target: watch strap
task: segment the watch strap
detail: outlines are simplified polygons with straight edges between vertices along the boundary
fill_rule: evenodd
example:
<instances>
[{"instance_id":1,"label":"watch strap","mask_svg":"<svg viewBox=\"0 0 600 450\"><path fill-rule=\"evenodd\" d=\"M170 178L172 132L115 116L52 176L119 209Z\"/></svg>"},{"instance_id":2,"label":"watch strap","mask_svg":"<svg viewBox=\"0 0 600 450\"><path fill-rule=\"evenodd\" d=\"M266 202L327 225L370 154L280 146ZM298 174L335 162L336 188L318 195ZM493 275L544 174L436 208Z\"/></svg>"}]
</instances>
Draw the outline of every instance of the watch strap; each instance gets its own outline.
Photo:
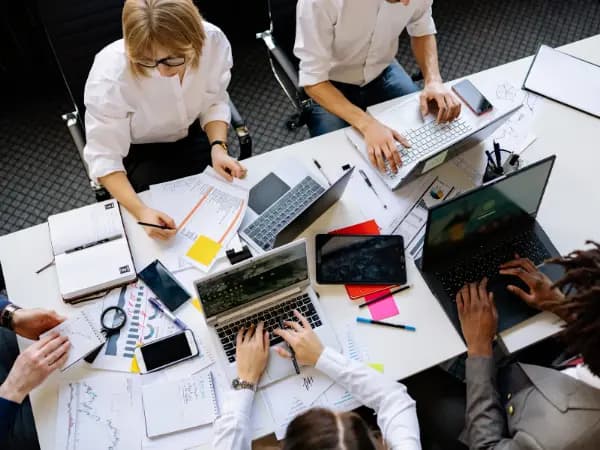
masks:
<instances>
[{"instance_id":1,"label":"watch strap","mask_svg":"<svg viewBox=\"0 0 600 450\"><path fill-rule=\"evenodd\" d=\"M210 143L210 148L212 149L215 145L219 145L226 151L228 151L228 145L225 141L219 140L215 140Z\"/></svg>"},{"instance_id":2,"label":"watch strap","mask_svg":"<svg viewBox=\"0 0 600 450\"><path fill-rule=\"evenodd\" d=\"M250 390L254 392L256 391L256 386L252 383L246 381L239 378L235 378L232 382L232 388L235 390L239 390L246 389Z\"/></svg>"},{"instance_id":3,"label":"watch strap","mask_svg":"<svg viewBox=\"0 0 600 450\"><path fill-rule=\"evenodd\" d=\"M18 306L10 303L5 306L5 307L0 314L0 326L1 326L10 330L13 330L13 316L15 311L22 309Z\"/></svg>"}]
</instances>

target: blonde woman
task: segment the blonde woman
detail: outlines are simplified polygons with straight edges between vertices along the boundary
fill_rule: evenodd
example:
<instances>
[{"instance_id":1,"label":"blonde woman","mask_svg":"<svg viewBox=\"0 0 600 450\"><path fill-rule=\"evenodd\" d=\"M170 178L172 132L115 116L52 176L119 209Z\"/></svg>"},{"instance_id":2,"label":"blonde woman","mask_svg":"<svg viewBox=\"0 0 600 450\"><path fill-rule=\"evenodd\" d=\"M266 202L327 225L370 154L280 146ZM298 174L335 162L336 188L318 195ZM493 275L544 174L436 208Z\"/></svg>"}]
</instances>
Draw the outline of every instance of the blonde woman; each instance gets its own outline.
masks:
<instances>
[{"instance_id":1,"label":"blonde woman","mask_svg":"<svg viewBox=\"0 0 600 450\"><path fill-rule=\"evenodd\" d=\"M85 119L87 143L83 152L92 178L96 179L139 221L165 226L171 229L145 228L152 238L167 239L173 235L177 224L166 214L148 207L136 193L146 189L152 184L199 173L209 164L227 180L244 176L245 168L227 153L227 131L230 118L227 89L232 63L231 49L227 39L220 29L202 19L192 0L126 0L122 14L123 38L107 46L97 54L85 87L84 100L86 108Z\"/></svg>"}]
</instances>

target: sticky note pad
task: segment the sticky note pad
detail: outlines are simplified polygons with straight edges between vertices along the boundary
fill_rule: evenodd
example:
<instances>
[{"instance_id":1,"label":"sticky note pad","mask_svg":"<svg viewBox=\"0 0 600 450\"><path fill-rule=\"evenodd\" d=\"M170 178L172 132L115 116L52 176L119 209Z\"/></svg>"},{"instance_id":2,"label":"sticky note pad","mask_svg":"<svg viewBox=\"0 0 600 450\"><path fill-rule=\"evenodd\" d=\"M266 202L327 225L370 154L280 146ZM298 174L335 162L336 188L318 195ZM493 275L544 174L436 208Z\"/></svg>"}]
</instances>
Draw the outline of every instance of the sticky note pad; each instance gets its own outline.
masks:
<instances>
[{"instance_id":1,"label":"sticky note pad","mask_svg":"<svg viewBox=\"0 0 600 450\"><path fill-rule=\"evenodd\" d=\"M381 363L367 363L368 366L381 373L384 373L384 365Z\"/></svg>"},{"instance_id":2,"label":"sticky note pad","mask_svg":"<svg viewBox=\"0 0 600 450\"><path fill-rule=\"evenodd\" d=\"M217 255L221 248L222 245L206 236L201 235L188 250L186 254L187 257L205 266L209 266Z\"/></svg>"},{"instance_id":3,"label":"sticky note pad","mask_svg":"<svg viewBox=\"0 0 600 450\"><path fill-rule=\"evenodd\" d=\"M382 320L397 315L399 312L395 301L393 295L389 295L384 299L380 300L368 306L372 319L377 320ZM365 301L369 302L369 297L375 298L382 294L377 293L365 297Z\"/></svg>"},{"instance_id":4,"label":"sticky note pad","mask_svg":"<svg viewBox=\"0 0 600 450\"><path fill-rule=\"evenodd\" d=\"M194 307L200 312L202 313L203 311L202 306L198 298L193 298L191 302Z\"/></svg>"}]
</instances>

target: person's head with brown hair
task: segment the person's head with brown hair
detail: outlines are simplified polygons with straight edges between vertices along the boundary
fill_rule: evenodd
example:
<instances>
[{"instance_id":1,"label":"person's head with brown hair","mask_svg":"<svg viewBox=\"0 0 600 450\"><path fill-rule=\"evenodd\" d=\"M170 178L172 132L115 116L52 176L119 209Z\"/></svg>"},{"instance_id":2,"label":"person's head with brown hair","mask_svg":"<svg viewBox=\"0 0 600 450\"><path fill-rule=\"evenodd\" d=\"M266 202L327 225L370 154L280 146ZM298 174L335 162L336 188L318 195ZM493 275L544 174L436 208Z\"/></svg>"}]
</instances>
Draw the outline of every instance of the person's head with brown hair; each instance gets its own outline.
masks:
<instances>
[{"instance_id":1,"label":"person's head with brown hair","mask_svg":"<svg viewBox=\"0 0 600 450\"><path fill-rule=\"evenodd\" d=\"M129 67L135 75L148 75L148 71L155 66L162 76L170 76L179 75L182 79L186 66L197 67L205 40L205 32L202 22L202 17L192 0L126 0L123 8L122 19L123 34L127 53L130 61Z\"/></svg>"},{"instance_id":2,"label":"person's head with brown hair","mask_svg":"<svg viewBox=\"0 0 600 450\"><path fill-rule=\"evenodd\" d=\"M285 437L282 444L282 450L295 450L308 449L331 450L378 450L383 447L373 434L364 420L357 414L352 412L346 413L338 413L322 408L314 408L298 416L288 425Z\"/></svg>"},{"instance_id":3,"label":"person's head with brown hair","mask_svg":"<svg viewBox=\"0 0 600 450\"><path fill-rule=\"evenodd\" d=\"M565 268L566 272L562 279L555 283L556 287L562 288L569 285L573 293L568 295L564 304L560 306L561 316L571 318L565 327L563 335L571 350L581 354L587 366L596 376L600 376L600 244L588 240L585 244L593 244L593 249L575 251L565 257L552 260L551 262L560 264Z\"/></svg>"}]
</instances>

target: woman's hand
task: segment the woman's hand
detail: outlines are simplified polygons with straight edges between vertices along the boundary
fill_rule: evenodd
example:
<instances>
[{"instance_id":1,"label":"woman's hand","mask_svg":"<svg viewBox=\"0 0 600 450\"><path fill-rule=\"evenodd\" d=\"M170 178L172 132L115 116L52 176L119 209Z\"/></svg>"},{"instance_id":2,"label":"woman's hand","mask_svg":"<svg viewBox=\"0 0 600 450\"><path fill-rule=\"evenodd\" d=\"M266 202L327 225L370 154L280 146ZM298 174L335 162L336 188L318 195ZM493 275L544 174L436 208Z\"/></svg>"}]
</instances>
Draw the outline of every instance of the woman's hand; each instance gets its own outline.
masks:
<instances>
[{"instance_id":1,"label":"woman's hand","mask_svg":"<svg viewBox=\"0 0 600 450\"><path fill-rule=\"evenodd\" d=\"M230 182L235 178L244 178L247 172L247 169L239 163L236 159L229 156L224 148L218 145L214 145L211 151L212 167L213 165L214 170Z\"/></svg>"},{"instance_id":2,"label":"woman's hand","mask_svg":"<svg viewBox=\"0 0 600 450\"><path fill-rule=\"evenodd\" d=\"M15 332L21 336L33 340L38 339L41 334L53 328L65 320L65 317L61 316L54 311L37 308L32 309L19 309L14 312L12 325Z\"/></svg>"},{"instance_id":3,"label":"woman's hand","mask_svg":"<svg viewBox=\"0 0 600 450\"><path fill-rule=\"evenodd\" d=\"M0 387L0 397L7 399L16 403L21 403L24 399L34 388L38 386L55 370L63 366L67 359L70 345L67 337L59 335L55 333L51 333L30 346L18 356L4 383Z\"/></svg>"},{"instance_id":4,"label":"woman's hand","mask_svg":"<svg viewBox=\"0 0 600 450\"><path fill-rule=\"evenodd\" d=\"M290 328L284 330L280 329L273 330L275 334L283 338L294 351L298 362L303 365L315 366L323 351L323 346L315 332L314 332L306 318L294 309L294 314L299 320L299 322L291 321L285 321L284 324ZM291 353L280 347L275 348L279 355L285 358L291 358Z\"/></svg>"},{"instance_id":5,"label":"woman's hand","mask_svg":"<svg viewBox=\"0 0 600 450\"><path fill-rule=\"evenodd\" d=\"M165 213L145 206L136 217L138 221L169 227L171 229L163 229L152 227L143 226L144 229L151 238L162 240L166 240L172 237L176 234L176 225L173 219Z\"/></svg>"},{"instance_id":6,"label":"woman's hand","mask_svg":"<svg viewBox=\"0 0 600 450\"><path fill-rule=\"evenodd\" d=\"M238 332L236 346L236 356L238 377L242 380L253 384L256 386L266 367L268 360L270 347L268 333L263 330L264 323L260 322L258 326L252 325L247 329L241 328Z\"/></svg>"}]
</instances>

